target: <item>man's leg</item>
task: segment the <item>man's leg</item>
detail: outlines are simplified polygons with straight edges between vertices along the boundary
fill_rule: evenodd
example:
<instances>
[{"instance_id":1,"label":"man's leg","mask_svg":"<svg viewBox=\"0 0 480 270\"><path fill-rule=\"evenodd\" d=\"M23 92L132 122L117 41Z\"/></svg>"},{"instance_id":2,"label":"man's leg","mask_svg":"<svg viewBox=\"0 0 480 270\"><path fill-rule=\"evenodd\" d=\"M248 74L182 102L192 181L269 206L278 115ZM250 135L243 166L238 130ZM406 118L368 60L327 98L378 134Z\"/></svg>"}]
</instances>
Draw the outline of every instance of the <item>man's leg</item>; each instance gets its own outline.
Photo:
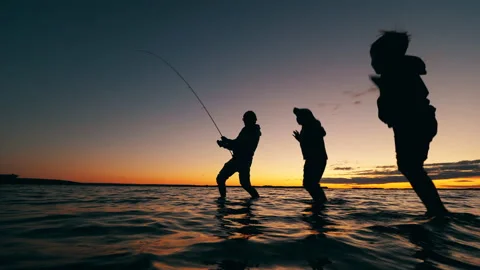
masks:
<instances>
[{"instance_id":1,"label":"man's leg","mask_svg":"<svg viewBox=\"0 0 480 270\"><path fill-rule=\"evenodd\" d=\"M425 206L429 215L440 215L444 214L448 212L444 206L441 200L437 190L432 180L425 171L422 166L414 165L402 165L401 161L398 161L399 169L402 173L409 181L412 187L421 200Z\"/></svg>"},{"instance_id":2,"label":"man's leg","mask_svg":"<svg viewBox=\"0 0 480 270\"><path fill-rule=\"evenodd\" d=\"M319 175L318 176L318 180L317 184L319 197L320 199L320 203L324 204L327 200L327 198L323 189L320 185L320 181L323 176L327 163L326 159L325 161L321 161L318 166L319 166L319 172L318 170Z\"/></svg>"},{"instance_id":3,"label":"man's leg","mask_svg":"<svg viewBox=\"0 0 480 270\"><path fill-rule=\"evenodd\" d=\"M252 198L259 198L259 195L256 189L251 185L250 178L250 170L251 162L245 162L241 164L239 164L239 177L241 186L249 193Z\"/></svg>"},{"instance_id":4,"label":"man's leg","mask_svg":"<svg viewBox=\"0 0 480 270\"><path fill-rule=\"evenodd\" d=\"M322 204L326 202L327 200L326 196L323 190L320 186L319 182L322 176L326 166L326 162L316 161L306 161L304 167L303 187L308 191L313 200L317 203Z\"/></svg>"},{"instance_id":5,"label":"man's leg","mask_svg":"<svg viewBox=\"0 0 480 270\"><path fill-rule=\"evenodd\" d=\"M397 163L399 171L408 179L412 187L427 209L428 214L435 215L441 215L448 212L444 206L441 200L437 190L432 180L423 168L424 161L427 160L430 141L430 138L415 137L396 132L395 139L395 143L397 154Z\"/></svg>"},{"instance_id":6,"label":"man's leg","mask_svg":"<svg viewBox=\"0 0 480 270\"><path fill-rule=\"evenodd\" d=\"M223 167L217 176L216 179L217 184L221 199L226 197L226 186L225 184L229 177L230 177L237 171L237 167L236 162L232 159L231 159L226 163L225 163Z\"/></svg>"}]
</instances>

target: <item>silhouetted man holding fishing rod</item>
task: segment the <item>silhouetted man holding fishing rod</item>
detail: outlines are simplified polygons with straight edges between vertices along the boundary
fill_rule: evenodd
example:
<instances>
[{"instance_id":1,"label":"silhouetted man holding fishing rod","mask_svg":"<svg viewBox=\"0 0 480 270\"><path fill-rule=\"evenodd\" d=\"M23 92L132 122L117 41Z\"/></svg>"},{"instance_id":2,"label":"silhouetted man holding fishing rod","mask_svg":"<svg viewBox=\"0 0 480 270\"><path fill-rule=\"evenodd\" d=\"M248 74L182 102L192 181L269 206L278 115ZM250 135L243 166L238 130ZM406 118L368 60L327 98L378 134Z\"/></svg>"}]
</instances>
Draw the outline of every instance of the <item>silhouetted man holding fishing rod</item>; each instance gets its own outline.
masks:
<instances>
[{"instance_id":1,"label":"silhouetted man holding fishing rod","mask_svg":"<svg viewBox=\"0 0 480 270\"><path fill-rule=\"evenodd\" d=\"M424 163L427 158L430 144L437 132L438 125L435 116L436 108L431 105L427 97L429 92L420 76L426 74L426 65L419 57L406 55L410 39L407 33L401 33L393 31L386 32L371 45L370 53L372 66L376 73L380 75L371 76L372 81L376 84L380 91L380 96L377 101L378 115L381 121L394 130L397 163L399 171L408 179L411 185L427 209L427 215L440 216L448 213L441 200L433 182L424 169Z\"/></svg>"},{"instance_id":2,"label":"silhouetted man holding fishing rod","mask_svg":"<svg viewBox=\"0 0 480 270\"><path fill-rule=\"evenodd\" d=\"M244 114L243 119L245 126L241 131L237 138L233 140L224 137L208 110L197 94L183 76L168 62L160 56L151 51L143 50L138 51L154 56L170 67L185 83L200 103L221 136L221 140L217 141L218 145L231 151L233 151L232 158L224 166L217 177L217 182L220 194L220 198L226 198L226 189L225 184L227 179L232 176L235 172L239 173L240 182L243 188L250 194L252 198L258 198L259 195L255 188L252 187L250 181L250 168L253 160L253 156L258 144L261 135L260 126L256 124L257 119L255 113L252 111L248 111Z\"/></svg>"},{"instance_id":3,"label":"silhouetted man holding fishing rod","mask_svg":"<svg viewBox=\"0 0 480 270\"><path fill-rule=\"evenodd\" d=\"M257 118L253 111L247 111L243 116L243 121L245 125L237 137L238 138L232 140L222 136L221 140L217 140L218 145L229 150L233 151L233 156L223 167L217 176L216 180L217 182L220 195L220 199L224 199L226 196L226 188L225 183L234 173L238 172L241 186L250 194L252 198L258 198L259 195L255 188L251 186L250 177L250 169L255 151L258 145L261 134L260 127L256 122Z\"/></svg>"}]
</instances>

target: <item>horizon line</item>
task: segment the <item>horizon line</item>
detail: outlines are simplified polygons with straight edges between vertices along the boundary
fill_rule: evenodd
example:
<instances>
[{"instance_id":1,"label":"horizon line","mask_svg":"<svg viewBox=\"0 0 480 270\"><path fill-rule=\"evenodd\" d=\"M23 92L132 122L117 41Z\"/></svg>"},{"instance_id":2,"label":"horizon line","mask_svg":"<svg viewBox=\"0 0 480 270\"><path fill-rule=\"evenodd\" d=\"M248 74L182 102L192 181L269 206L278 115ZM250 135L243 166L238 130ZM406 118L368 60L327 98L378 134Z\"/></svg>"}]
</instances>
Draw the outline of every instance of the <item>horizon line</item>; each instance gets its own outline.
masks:
<instances>
[{"instance_id":1,"label":"horizon line","mask_svg":"<svg viewBox=\"0 0 480 270\"><path fill-rule=\"evenodd\" d=\"M181 187L217 187L217 185L212 185L206 184L202 185L198 184L164 184L166 183L158 184L130 183L116 183L94 182L83 182L67 180L55 179L33 178L19 178L16 177L12 179L0 179L0 185L6 184L15 185L69 185L112 186L158 186ZM402 190L410 190L413 188L396 188L374 187L363 187L356 186L352 187L321 187L327 189L382 189L389 190L393 189ZM253 185L254 187L259 188L304 188L300 185L292 186L264 185L258 186ZM446 190L480 190L480 187L457 187L459 188L451 187L445 188L437 187L437 189ZM228 187L241 187L241 185L228 185ZM335 184L334 182L329 184ZM358 185L363 185L361 184L355 184ZM4 174L3 176L8 176ZM10 174L13 176L14 174Z\"/></svg>"}]
</instances>

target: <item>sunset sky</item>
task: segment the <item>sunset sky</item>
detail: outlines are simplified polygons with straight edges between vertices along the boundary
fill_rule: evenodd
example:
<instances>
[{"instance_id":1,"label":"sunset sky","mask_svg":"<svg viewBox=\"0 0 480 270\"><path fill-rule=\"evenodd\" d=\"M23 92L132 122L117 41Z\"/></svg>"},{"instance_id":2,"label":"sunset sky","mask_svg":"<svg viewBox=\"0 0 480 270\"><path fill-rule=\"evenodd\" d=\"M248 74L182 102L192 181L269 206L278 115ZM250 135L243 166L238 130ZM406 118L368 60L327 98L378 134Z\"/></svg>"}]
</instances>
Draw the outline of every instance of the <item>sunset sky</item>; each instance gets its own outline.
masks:
<instances>
[{"instance_id":1,"label":"sunset sky","mask_svg":"<svg viewBox=\"0 0 480 270\"><path fill-rule=\"evenodd\" d=\"M0 1L0 127L0 173L15 173L22 177L64 179L87 182L198 184L215 185L215 176L231 154L215 144L219 134L195 97L176 74L159 60L136 50L151 50L167 59L178 69L200 96L225 136L234 138L243 126L242 115L247 110L256 111L262 134L251 171L253 185L301 185L303 161L298 143L292 136L292 130L300 129L292 112L293 107L310 108L327 130L325 139L329 161L323 182L332 187L373 186L380 187L410 187L397 172L392 131L377 118L376 100L379 94L367 77L374 72L370 66L369 47L381 30L408 30L412 37L408 53L419 56L426 62L428 74L423 78L429 89L431 102L437 109L439 132L431 145L427 168L432 174L438 187L480 187L480 15L480 1L338 1ZM226 184L238 186L238 177L234 176Z\"/></svg>"}]
</instances>

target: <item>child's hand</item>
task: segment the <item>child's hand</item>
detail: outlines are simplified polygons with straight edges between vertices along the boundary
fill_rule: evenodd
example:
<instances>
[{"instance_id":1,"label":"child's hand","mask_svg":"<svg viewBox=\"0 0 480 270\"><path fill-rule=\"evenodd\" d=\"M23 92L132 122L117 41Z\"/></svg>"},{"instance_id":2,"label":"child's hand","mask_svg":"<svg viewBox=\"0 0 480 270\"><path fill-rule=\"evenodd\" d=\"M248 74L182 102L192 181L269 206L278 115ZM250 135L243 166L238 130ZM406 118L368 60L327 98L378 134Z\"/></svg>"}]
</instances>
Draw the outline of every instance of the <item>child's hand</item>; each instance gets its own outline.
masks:
<instances>
[{"instance_id":1,"label":"child's hand","mask_svg":"<svg viewBox=\"0 0 480 270\"><path fill-rule=\"evenodd\" d=\"M300 133L296 130L294 131L293 132L293 137L298 141L300 141Z\"/></svg>"}]
</instances>

